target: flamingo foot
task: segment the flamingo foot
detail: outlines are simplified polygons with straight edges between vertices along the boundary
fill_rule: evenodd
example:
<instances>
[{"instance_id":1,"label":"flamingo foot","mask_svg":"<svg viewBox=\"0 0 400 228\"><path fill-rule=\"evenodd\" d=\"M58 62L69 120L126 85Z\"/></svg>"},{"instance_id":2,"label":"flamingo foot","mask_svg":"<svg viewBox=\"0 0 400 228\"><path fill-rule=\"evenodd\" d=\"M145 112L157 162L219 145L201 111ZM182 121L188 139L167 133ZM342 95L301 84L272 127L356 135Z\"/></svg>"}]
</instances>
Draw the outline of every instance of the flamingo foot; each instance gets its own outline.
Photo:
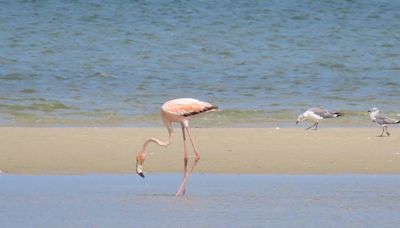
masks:
<instances>
[{"instance_id":1,"label":"flamingo foot","mask_svg":"<svg viewBox=\"0 0 400 228\"><path fill-rule=\"evenodd\" d=\"M176 196L184 196L186 191L185 190L186 185L185 180L183 181L182 182L176 194Z\"/></svg>"},{"instance_id":2,"label":"flamingo foot","mask_svg":"<svg viewBox=\"0 0 400 228\"><path fill-rule=\"evenodd\" d=\"M177 191L176 196L184 196L185 194L185 189L181 191L179 189L178 192Z\"/></svg>"}]
</instances>

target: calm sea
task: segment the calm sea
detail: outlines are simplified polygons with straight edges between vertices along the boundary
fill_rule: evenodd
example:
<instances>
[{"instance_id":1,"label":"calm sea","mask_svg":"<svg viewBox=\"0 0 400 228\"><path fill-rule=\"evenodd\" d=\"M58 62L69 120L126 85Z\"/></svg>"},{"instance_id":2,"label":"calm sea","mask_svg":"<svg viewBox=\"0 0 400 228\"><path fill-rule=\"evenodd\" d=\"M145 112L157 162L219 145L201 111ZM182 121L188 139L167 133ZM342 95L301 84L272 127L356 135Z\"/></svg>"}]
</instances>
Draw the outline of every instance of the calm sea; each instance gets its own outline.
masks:
<instances>
[{"instance_id":1,"label":"calm sea","mask_svg":"<svg viewBox=\"0 0 400 228\"><path fill-rule=\"evenodd\" d=\"M266 126L276 123L293 123L299 113L312 106L321 106L333 111L342 111L348 115L334 124L370 125L366 111L375 105L388 114L397 115L400 111L400 1L371 0L327 1L296 0L244 1L208 1L204 0L180 1L157 0L151 1L24 1L2 0L0 4L0 126L49 125L73 126L77 125L150 126L160 126L159 108L165 100L180 97L193 97L219 105L221 111L203 117L197 125L222 126Z\"/></svg>"},{"instance_id":2,"label":"calm sea","mask_svg":"<svg viewBox=\"0 0 400 228\"><path fill-rule=\"evenodd\" d=\"M174 194L181 179L181 175L168 174L148 175L145 180L135 175L22 176L14 175L0 175L1 186L0 191L0 227L7 227L212 227L400 227L400 175L325 175L321 176L307 175L229 175L194 174L189 181L185 197L175 197Z\"/></svg>"}]
</instances>

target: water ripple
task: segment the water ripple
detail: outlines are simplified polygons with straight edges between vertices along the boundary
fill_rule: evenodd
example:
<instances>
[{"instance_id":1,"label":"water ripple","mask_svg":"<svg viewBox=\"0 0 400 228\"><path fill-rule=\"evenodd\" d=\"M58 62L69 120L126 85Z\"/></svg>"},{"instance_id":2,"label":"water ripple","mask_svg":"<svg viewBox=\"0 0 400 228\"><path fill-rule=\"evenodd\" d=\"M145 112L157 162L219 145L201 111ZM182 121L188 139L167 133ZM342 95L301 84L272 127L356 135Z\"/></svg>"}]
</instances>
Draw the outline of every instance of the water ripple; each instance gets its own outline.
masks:
<instances>
[{"instance_id":1,"label":"water ripple","mask_svg":"<svg viewBox=\"0 0 400 228\"><path fill-rule=\"evenodd\" d=\"M388 112L398 113L399 59L396 47L400 46L400 23L398 11L400 3L396 1L376 2L358 0L338 2L325 1L307 2L264 1L226 2L191 1L111 2L100 1L70 2L53 2L49 3L5 0L0 2L0 7L5 10L0 17L0 99L0 123L20 124L19 120L50 120L64 123L88 121L93 124L104 124L108 120L112 123L122 124L141 123L144 116L152 116L148 121L152 124L160 105L166 100L178 97L195 97L215 103L227 111L221 113L224 125L235 124L238 118L229 111L249 113L242 122L291 121L291 116L311 106L323 106L332 109L363 111L375 105ZM273 116L280 111L282 116Z\"/></svg>"}]
</instances>

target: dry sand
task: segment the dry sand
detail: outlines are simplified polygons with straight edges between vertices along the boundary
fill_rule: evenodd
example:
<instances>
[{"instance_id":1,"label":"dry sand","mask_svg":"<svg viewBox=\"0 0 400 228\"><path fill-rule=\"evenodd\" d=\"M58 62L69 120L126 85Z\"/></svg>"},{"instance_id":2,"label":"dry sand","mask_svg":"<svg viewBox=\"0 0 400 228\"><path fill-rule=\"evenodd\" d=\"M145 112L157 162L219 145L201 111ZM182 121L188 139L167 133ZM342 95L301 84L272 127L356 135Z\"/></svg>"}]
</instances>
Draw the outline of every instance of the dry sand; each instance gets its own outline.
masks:
<instances>
[{"instance_id":1,"label":"dry sand","mask_svg":"<svg viewBox=\"0 0 400 228\"><path fill-rule=\"evenodd\" d=\"M192 130L192 135L201 155L201 159L194 172L201 173L249 173L272 174L325 174L348 173L400 173L400 129L390 128L391 137L375 137L382 131L378 128L322 128L317 131L306 131L302 128L277 129L269 128L197 128ZM0 131L0 170L4 173L33 174L73 174L96 173L135 173L135 158L145 139L152 136L167 140L167 130L159 128L34 128L2 127ZM147 158L144 167L146 172L181 172L183 168L183 147L180 129L176 127L174 141L170 147L164 148L154 145L150 145Z\"/></svg>"}]
</instances>

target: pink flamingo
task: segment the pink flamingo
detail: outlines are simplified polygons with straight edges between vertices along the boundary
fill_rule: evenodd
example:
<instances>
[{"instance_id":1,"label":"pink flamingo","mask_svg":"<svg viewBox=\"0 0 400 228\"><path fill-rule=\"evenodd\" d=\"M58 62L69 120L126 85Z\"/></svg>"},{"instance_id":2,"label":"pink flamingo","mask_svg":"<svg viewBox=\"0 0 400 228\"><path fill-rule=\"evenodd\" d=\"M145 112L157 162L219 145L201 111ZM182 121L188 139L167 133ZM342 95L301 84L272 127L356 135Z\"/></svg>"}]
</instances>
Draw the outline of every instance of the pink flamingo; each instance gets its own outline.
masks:
<instances>
[{"instance_id":1,"label":"pink flamingo","mask_svg":"<svg viewBox=\"0 0 400 228\"><path fill-rule=\"evenodd\" d=\"M163 104L161 108L161 117L167 129L169 134L169 138L167 142L164 142L156 138L147 139L143 145L142 150L138 154L136 160L136 170L137 174L144 178L143 170L142 166L145 160L146 156L147 148L148 144L152 142L165 147L171 144L174 133L173 132L172 123L176 122L181 124L184 146L184 173L182 182L175 196L180 196L185 194L185 189L186 183L191 173L200 159L200 156L193 142L189 129L189 118L199 114L217 110L219 108L209 103L190 98L180 98L178 99L170 100ZM192 145L195 155L195 159L192 166L189 172L187 166L189 157L187 148L186 143L186 136L185 129Z\"/></svg>"}]
</instances>

